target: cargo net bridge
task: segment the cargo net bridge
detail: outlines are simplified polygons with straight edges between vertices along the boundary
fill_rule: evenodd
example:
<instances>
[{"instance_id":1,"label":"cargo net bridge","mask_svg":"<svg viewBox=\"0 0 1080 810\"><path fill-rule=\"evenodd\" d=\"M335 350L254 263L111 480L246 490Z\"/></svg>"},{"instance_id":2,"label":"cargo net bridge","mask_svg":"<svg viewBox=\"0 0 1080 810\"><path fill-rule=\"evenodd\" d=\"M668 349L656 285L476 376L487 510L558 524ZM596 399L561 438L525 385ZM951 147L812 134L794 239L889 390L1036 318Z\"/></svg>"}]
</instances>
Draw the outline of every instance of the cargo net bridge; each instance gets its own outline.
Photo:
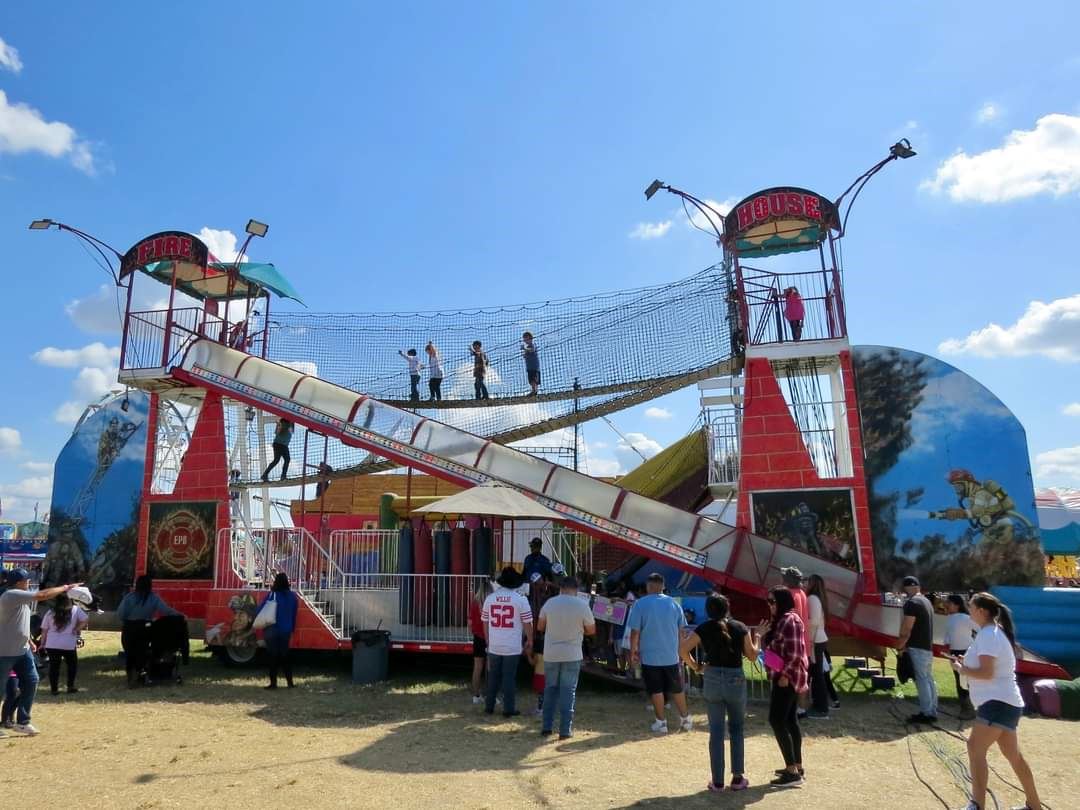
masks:
<instances>
[{"instance_id":1,"label":"cargo net bridge","mask_svg":"<svg viewBox=\"0 0 1080 810\"><path fill-rule=\"evenodd\" d=\"M734 309L733 277L728 264L717 264L676 282L645 288L512 306L437 312L393 313L341 313L278 312L255 316L250 332L266 335L266 358L292 369L505 445L550 433L645 402L729 370ZM303 470L326 460L337 475L380 471L397 466L374 455L329 439L327 443L296 433L290 451L296 461L284 483L298 483ZM273 425L262 419L235 419L229 432L249 431L244 443L253 448L267 445ZM523 333L532 333L541 371L538 393L531 396L522 349ZM469 347L479 340L489 363L484 380L490 399L476 399L473 356ZM429 342L437 348L442 366L441 401L431 401ZM409 365L401 353L415 348L420 363L419 400L411 400ZM238 485L259 483L256 463L246 466Z\"/></svg>"}]
</instances>

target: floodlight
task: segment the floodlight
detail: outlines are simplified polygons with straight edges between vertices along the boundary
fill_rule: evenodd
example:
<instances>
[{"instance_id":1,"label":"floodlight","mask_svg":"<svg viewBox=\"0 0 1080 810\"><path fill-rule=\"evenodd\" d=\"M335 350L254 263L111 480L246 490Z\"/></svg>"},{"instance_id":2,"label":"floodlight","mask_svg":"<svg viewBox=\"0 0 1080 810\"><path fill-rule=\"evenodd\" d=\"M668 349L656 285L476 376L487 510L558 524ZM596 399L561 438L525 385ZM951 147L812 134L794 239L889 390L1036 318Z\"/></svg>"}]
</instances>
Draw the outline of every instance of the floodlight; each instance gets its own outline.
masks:
<instances>
[{"instance_id":1,"label":"floodlight","mask_svg":"<svg viewBox=\"0 0 1080 810\"><path fill-rule=\"evenodd\" d=\"M909 140L905 138L894 144L890 149L890 155L902 159L906 159L915 156L917 153L912 148Z\"/></svg>"},{"instance_id":2,"label":"floodlight","mask_svg":"<svg viewBox=\"0 0 1080 810\"><path fill-rule=\"evenodd\" d=\"M39 219L31 222L28 229L35 230L44 230L49 228L55 223L50 219Z\"/></svg>"},{"instance_id":3,"label":"floodlight","mask_svg":"<svg viewBox=\"0 0 1080 810\"><path fill-rule=\"evenodd\" d=\"M647 188L644 193L647 200L651 199L655 193L665 187L663 181L656 179Z\"/></svg>"},{"instance_id":4,"label":"floodlight","mask_svg":"<svg viewBox=\"0 0 1080 810\"><path fill-rule=\"evenodd\" d=\"M253 236L264 237L268 230L269 226L253 219L250 219L245 229L245 232Z\"/></svg>"}]
</instances>

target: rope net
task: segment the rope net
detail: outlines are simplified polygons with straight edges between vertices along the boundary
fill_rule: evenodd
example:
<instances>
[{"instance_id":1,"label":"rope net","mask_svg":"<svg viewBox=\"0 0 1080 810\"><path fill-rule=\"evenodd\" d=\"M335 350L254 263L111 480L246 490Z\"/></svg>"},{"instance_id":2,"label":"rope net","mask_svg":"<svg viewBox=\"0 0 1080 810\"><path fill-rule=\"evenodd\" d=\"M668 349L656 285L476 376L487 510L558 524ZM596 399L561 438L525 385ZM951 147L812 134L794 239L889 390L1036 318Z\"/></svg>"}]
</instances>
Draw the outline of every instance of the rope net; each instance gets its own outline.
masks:
<instances>
[{"instance_id":1,"label":"rope net","mask_svg":"<svg viewBox=\"0 0 1080 810\"><path fill-rule=\"evenodd\" d=\"M721 371L731 355L730 298L733 284L727 265L714 265L677 282L638 289L504 307L438 312L394 313L271 313L268 324L268 358L346 388L401 406L470 432L505 443L521 441L644 402ZM338 471L364 472L387 467L369 454L331 440L327 461ZM521 339L526 330L533 334L540 367L539 395L530 398ZM429 402L430 363L424 347L431 341L438 349L443 364L442 402ZM489 361L485 381L490 400L475 400L474 361L469 346L478 339ZM410 372L402 352L414 348L421 363L420 401L410 401ZM302 459L303 445L299 430L290 446L294 459ZM309 445L309 460L322 461L321 439L316 460ZM290 479L300 474L298 463L290 471Z\"/></svg>"}]
</instances>

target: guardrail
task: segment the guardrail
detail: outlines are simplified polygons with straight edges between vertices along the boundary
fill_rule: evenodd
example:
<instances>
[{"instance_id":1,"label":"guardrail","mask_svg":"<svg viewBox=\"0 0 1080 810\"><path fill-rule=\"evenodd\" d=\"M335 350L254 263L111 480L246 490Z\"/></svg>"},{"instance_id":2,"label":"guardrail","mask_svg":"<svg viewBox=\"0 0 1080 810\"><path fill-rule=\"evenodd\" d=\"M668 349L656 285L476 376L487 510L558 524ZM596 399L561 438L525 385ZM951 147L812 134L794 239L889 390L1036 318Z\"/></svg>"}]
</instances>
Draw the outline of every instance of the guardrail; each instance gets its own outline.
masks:
<instances>
[{"instance_id":1,"label":"guardrail","mask_svg":"<svg viewBox=\"0 0 1080 810\"><path fill-rule=\"evenodd\" d=\"M139 370L171 367L179 362L186 348L197 338L205 338L259 356L262 352L265 336L264 332L249 334L246 321L231 322L217 315L196 307L185 307L172 309L128 312L119 367L124 370Z\"/></svg>"},{"instance_id":2,"label":"guardrail","mask_svg":"<svg viewBox=\"0 0 1080 810\"><path fill-rule=\"evenodd\" d=\"M743 265L740 269L744 304L743 321L749 325L748 342L755 345L801 340L833 339L846 336L846 317L838 273L834 270L823 270L789 273L775 273ZM784 291L791 287L797 288L803 303L804 315L799 336L795 336L792 324L786 320Z\"/></svg>"}]
</instances>

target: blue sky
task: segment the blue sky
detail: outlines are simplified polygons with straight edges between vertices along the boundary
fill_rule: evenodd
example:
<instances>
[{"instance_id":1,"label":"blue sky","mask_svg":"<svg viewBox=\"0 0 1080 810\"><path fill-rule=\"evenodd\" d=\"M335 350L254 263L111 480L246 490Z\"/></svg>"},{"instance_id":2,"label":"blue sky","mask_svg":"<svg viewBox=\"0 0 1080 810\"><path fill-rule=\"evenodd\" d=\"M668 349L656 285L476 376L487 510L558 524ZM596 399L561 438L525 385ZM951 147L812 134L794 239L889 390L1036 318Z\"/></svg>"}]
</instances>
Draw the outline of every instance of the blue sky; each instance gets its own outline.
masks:
<instances>
[{"instance_id":1,"label":"blue sky","mask_svg":"<svg viewBox=\"0 0 1080 810\"><path fill-rule=\"evenodd\" d=\"M720 203L775 184L803 185L833 197L899 137L910 137L920 156L887 168L860 197L844 242L852 341L900 346L940 355L986 384L1026 424L1037 483L1080 486L1080 293L1072 238L1080 209L1080 8L1062 3L980 5L977 13L945 3L883 8L864 3L735 5L700 2L673 4L338 4L321 13L297 14L294 3L188 3L180 14L163 6L119 2L84 8L8 3L0 12L0 231L4 248L3 396L0 400L0 491L6 516L28 517L35 501L47 502L52 463L81 407L107 387L116 360L106 279L71 237L25 230L30 219L46 216L78 226L122 248L160 229L241 231L249 216L272 224L251 257L274 261L299 287L312 310L426 309L505 304L682 279L720 257L709 239L687 227L667 194L646 203L641 191L655 176ZM684 391L658 404L671 418L646 417L644 406L614 420L642 446L655 449L682 436L696 418L696 395ZM632 466L635 458L603 423L585 429L596 471Z\"/></svg>"}]
</instances>

